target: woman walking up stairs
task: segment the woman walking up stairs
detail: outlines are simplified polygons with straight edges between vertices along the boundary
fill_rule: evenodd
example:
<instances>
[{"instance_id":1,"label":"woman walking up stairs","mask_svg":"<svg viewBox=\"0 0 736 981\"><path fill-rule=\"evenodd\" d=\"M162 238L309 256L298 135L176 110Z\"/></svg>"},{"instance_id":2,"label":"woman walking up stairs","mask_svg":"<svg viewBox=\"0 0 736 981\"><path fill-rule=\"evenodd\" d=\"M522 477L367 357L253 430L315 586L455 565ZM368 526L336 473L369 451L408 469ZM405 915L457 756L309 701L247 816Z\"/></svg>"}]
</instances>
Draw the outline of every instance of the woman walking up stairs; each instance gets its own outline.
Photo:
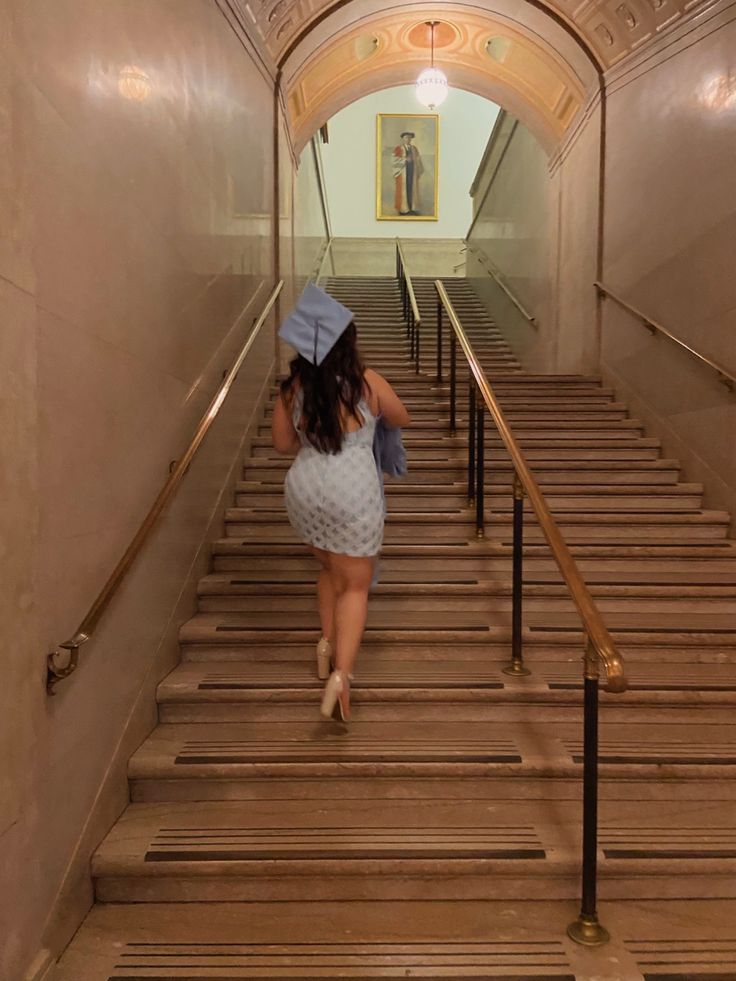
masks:
<instances>
[{"instance_id":1,"label":"woman walking up stairs","mask_svg":"<svg viewBox=\"0 0 736 981\"><path fill-rule=\"evenodd\" d=\"M366 623L368 594L383 536L384 500L372 449L379 416L391 426L406 426L410 420L406 408L385 379L363 365L357 346L357 333L351 311L310 283L280 331L280 336L297 350L288 378L284 381L273 412L272 433L274 448L282 454L297 454L285 480L286 504L290 522L301 539L308 545L321 566L317 590L322 635L317 646L317 675L327 681L321 705L322 715L329 719L337 708L344 722L350 715L350 681Z\"/></svg>"}]
</instances>

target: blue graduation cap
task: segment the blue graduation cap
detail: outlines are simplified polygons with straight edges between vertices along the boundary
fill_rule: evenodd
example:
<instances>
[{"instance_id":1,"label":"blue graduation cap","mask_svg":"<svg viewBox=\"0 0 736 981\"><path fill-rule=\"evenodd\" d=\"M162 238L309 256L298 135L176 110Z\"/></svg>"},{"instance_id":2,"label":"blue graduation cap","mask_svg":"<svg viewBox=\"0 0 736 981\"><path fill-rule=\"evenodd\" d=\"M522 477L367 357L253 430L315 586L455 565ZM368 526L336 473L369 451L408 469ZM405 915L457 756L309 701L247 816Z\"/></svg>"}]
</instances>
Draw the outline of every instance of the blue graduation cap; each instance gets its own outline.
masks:
<instances>
[{"instance_id":1,"label":"blue graduation cap","mask_svg":"<svg viewBox=\"0 0 736 981\"><path fill-rule=\"evenodd\" d=\"M353 313L328 294L312 283L308 283L294 309L286 318L279 331L279 337L293 347L307 360L316 365L320 365L353 319Z\"/></svg>"}]
</instances>

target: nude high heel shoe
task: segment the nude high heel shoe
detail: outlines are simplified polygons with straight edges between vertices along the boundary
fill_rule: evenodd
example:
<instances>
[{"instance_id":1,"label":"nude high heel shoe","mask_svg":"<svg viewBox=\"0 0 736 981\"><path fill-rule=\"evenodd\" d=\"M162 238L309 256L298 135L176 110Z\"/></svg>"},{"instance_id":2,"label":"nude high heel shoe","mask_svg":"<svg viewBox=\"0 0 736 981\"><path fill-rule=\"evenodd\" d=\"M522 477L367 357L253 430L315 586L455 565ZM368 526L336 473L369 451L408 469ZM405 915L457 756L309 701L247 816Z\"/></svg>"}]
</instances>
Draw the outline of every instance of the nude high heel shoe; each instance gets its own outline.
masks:
<instances>
[{"instance_id":1,"label":"nude high heel shoe","mask_svg":"<svg viewBox=\"0 0 736 981\"><path fill-rule=\"evenodd\" d=\"M330 642L327 638L322 637L319 641L316 648L317 660L317 672L319 680L325 680L329 678L331 666L332 648Z\"/></svg>"},{"instance_id":2,"label":"nude high heel shoe","mask_svg":"<svg viewBox=\"0 0 736 981\"><path fill-rule=\"evenodd\" d=\"M340 716L343 722L347 722L349 717L349 709L346 715L342 697L347 691L347 684L343 672L339 671L334 671L331 675L325 687L321 704L321 714L324 718L329 719L333 718L336 706L339 707Z\"/></svg>"}]
</instances>

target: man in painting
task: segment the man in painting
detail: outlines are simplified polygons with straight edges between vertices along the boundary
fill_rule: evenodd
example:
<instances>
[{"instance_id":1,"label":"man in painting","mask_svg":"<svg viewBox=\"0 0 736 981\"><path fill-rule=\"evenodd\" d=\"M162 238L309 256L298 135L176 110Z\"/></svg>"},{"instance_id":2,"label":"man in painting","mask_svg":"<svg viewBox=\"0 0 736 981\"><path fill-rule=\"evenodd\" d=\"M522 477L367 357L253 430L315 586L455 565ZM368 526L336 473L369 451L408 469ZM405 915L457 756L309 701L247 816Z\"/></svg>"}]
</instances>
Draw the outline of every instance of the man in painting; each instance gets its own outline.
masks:
<instances>
[{"instance_id":1,"label":"man in painting","mask_svg":"<svg viewBox=\"0 0 736 981\"><path fill-rule=\"evenodd\" d=\"M419 178L425 172L419 151L412 143L415 136L413 132L406 131L401 134L402 143L394 148L392 173L395 180L395 208L400 216L419 215Z\"/></svg>"}]
</instances>

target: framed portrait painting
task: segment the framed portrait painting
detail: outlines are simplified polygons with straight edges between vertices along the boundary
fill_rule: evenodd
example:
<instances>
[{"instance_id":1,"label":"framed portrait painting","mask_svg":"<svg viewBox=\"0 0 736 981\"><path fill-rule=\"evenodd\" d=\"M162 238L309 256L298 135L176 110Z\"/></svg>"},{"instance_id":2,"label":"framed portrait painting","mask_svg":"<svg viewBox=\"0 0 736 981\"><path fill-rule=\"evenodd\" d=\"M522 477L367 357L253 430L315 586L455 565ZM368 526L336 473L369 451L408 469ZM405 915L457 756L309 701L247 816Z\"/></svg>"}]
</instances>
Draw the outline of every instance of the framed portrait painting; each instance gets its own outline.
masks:
<instances>
[{"instance_id":1,"label":"framed portrait painting","mask_svg":"<svg viewBox=\"0 0 736 981\"><path fill-rule=\"evenodd\" d=\"M416 220L434 221L438 220L438 178L439 114L402 115L398 114L377 114L377 175L376 180L377 220Z\"/></svg>"}]
</instances>

